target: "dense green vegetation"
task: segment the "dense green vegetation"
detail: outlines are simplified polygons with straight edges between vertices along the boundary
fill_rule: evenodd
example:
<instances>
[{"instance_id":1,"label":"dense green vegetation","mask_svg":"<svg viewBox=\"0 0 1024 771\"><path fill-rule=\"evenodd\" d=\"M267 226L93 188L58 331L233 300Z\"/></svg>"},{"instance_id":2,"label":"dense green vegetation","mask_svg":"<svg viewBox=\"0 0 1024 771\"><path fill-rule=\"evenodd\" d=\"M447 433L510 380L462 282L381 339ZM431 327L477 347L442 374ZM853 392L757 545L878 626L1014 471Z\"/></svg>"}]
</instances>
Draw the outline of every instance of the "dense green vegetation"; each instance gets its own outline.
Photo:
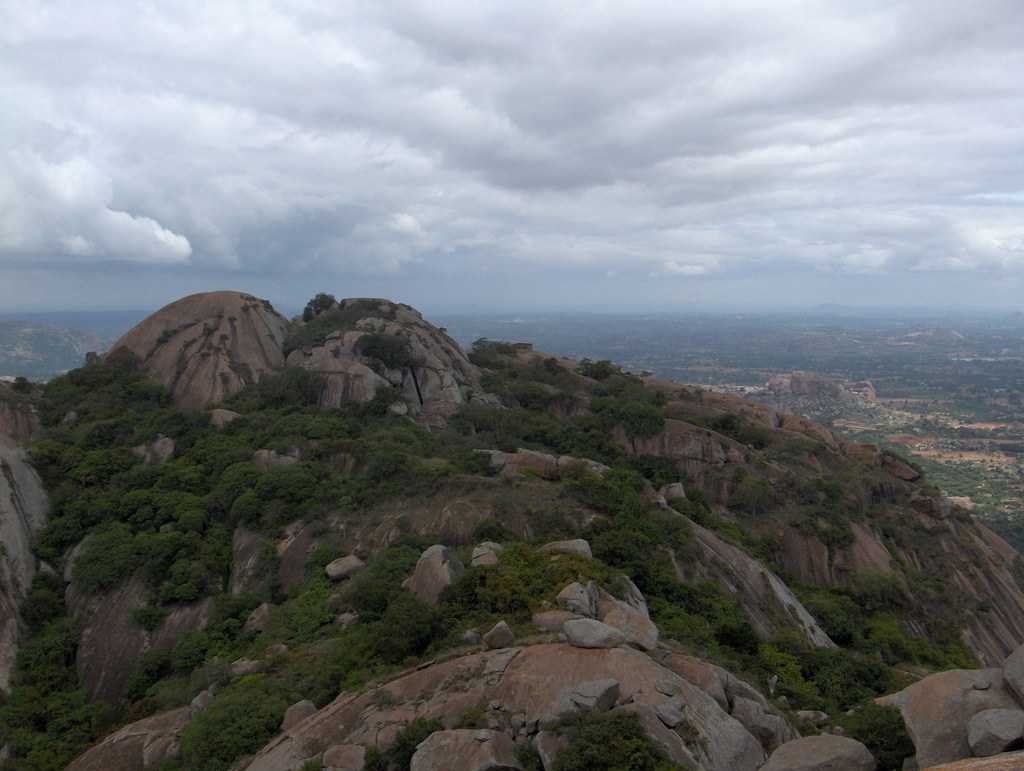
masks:
<instances>
[{"instance_id":1,"label":"dense green vegetation","mask_svg":"<svg viewBox=\"0 0 1024 771\"><path fill-rule=\"evenodd\" d=\"M685 771L685 767L670 762L665 755L644 732L638 717L632 713L613 712L602 714L588 714L562 727L571 739L568 748L559 754L555 767L556 771Z\"/></svg>"}]
</instances>

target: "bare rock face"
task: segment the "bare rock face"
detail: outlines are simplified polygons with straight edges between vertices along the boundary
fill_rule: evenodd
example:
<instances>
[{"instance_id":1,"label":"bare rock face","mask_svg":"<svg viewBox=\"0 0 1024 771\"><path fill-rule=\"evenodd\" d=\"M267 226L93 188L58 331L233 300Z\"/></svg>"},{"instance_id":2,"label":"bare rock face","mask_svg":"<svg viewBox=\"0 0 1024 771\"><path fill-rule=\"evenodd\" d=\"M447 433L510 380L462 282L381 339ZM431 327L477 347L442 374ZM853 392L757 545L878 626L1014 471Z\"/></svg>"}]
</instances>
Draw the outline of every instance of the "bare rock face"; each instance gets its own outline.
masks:
<instances>
[{"instance_id":1,"label":"bare rock face","mask_svg":"<svg viewBox=\"0 0 1024 771\"><path fill-rule=\"evenodd\" d=\"M1017 709L992 709L977 713L971 719L968 725L968 740L972 753L978 757L991 756L1024 746L1024 711Z\"/></svg>"},{"instance_id":2,"label":"bare rock face","mask_svg":"<svg viewBox=\"0 0 1024 771\"><path fill-rule=\"evenodd\" d=\"M931 675L897 693L875 700L880 704L899 708L909 734L915 745L918 763L923 768L972 756L968 732L968 727L973 717L983 711L995 709L1020 709L999 669L954 670Z\"/></svg>"},{"instance_id":3,"label":"bare rock face","mask_svg":"<svg viewBox=\"0 0 1024 771\"><path fill-rule=\"evenodd\" d=\"M282 722L281 731L287 731L297 725L317 711L314 703L309 700L302 700L290 706L285 712Z\"/></svg>"},{"instance_id":4,"label":"bare rock face","mask_svg":"<svg viewBox=\"0 0 1024 771\"><path fill-rule=\"evenodd\" d=\"M81 630L76 665L89 698L115 704L122 698L141 655L150 650L170 651L184 633L205 628L213 613L213 598L208 598L196 603L175 607L153 633L147 632L132 620L132 611L145 606L149 594L141 580L134 578L101 595L87 596L76 589L73 582L65 592L70 615Z\"/></svg>"},{"instance_id":5,"label":"bare rock face","mask_svg":"<svg viewBox=\"0 0 1024 771\"><path fill-rule=\"evenodd\" d=\"M619 702L644 713L640 716L645 728L672 750L672 757L706 771L757 771L766 757L758 741L706 693L640 651L625 647L591 650L555 643L472 653L407 672L380 686L357 693L347 692L288 732L272 740L243 767L251 771L276 771L308 758L309 745L350 744L388 746L402 727L415 718L438 719L445 727L454 727L467 709L497 703L492 729L529 742L541 730L540 719L553 711L567 689L577 691L590 682L617 681ZM684 720L671 730L658 716L658 709L671 701ZM456 769L471 767L449 761L439 768ZM378 694L385 689L390 697L383 703Z\"/></svg>"},{"instance_id":6,"label":"bare rock face","mask_svg":"<svg viewBox=\"0 0 1024 771\"><path fill-rule=\"evenodd\" d=\"M36 569L36 560L32 553L32 546L37 535L46 523L49 507L48 499L40 479L28 462L26 453L9 437L0 434L0 546L0 612L0 696L8 692L11 673L14 666L19 629L18 607L29 588Z\"/></svg>"},{"instance_id":7,"label":"bare rock face","mask_svg":"<svg viewBox=\"0 0 1024 771\"><path fill-rule=\"evenodd\" d=\"M712 532L691 521L690 525L695 545L701 550L701 558L684 564L675 564L681 580L710 580L719 583L734 595L759 636L766 639L781 629L794 626L810 644L816 647L836 647L827 634L781 579L759 561L740 549L724 541Z\"/></svg>"},{"instance_id":8,"label":"bare rock face","mask_svg":"<svg viewBox=\"0 0 1024 771\"><path fill-rule=\"evenodd\" d=\"M162 763L178 758L180 754L179 736L191 717L192 713L191 707L182 707L147 718L128 725L107 737L76 759L68 766L67 771L136 771L140 769L159 767Z\"/></svg>"},{"instance_id":9,"label":"bare rock face","mask_svg":"<svg viewBox=\"0 0 1024 771\"><path fill-rule=\"evenodd\" d=\"M806 737L786 744L773 752L767 764L763 767L762 771L874 771L878 763L868 749L860 742L844 737L824 734L817 736Z\"/></svg>"},{"instance_id":10,"label":"bare rock face","mask_svg":"<svg viewBox=\"0 0 1024 771\"><path fill-rule=\"evenodd\" d=\"M5 383L0 383L0 435L5 435L17 443L24 445L30 442L41 426L33 397L18 392Z\"/></svg>"},{"instance_id":11,"label":"bare rock face","mask_svg":"<svg viewBox=\"0 0 1024 771\"><path fill-rule=\"evenodd\" d=\"M322 764L325 771L364 771L366 749L359 745L336 745L325 751L322 760Z\"/></svg>"},{"instance_id":12,"label":"bare rock face","mask_svg":"<svg viewBox=\"0 0 1024 771\"><path fill-rule=\"evenodd\" d=\"M114 344L112 351L125 348L136 354L147 374L167 387L177 405L187 409L198 409L222 401L269 372L284 366L283 345L288 329L288 321L274 310L269 302L244 293L223 291L190 295L166 306L143 321Z\"/></svg>"},{"instance_id":13,"label":"bare rock face","mask_svg":"<svg viewBox=\"0 0 1024 771\"><path fill-rule=\"evenodd\" d=\"M455 582L464 571L464 567L457 557L445 546L437 544L425 550L418 561L413 573L402 585L425 602L436 605L443 590Z\"/></svg>"},{"instance_id":14,"label":"bare rock face","mask_svg":"<svg viewBox=\"0 0 1024 771\"><path fill-rule=\"evenodd\" d=\"M419 745L411 760L410 771L508 771L522 771L522 766L516 758L514 741L507 733L484 729L458 729L435 732Z\"/></svg>"},{"instance_id":15,"label":"bare rock face","mask_svg":"<svg viewBox=\"0 0 1024 771\"><path fill-rule=\"evenodd\" d=\"M321 375L325 382L321 403L326 406L337 406L346 401L370 401L380 387L395 388L412 416L429 425L441 424L480 390L480 373L453 339L442 330L430 324L410 306L380 299L345 299L310 323L336 327L321 338L287 353L287 365L306 368ZM394 357L371 345L382 340L393 347Z\"/></svg>"},{"instance_id":16,"label":"bare rock face","mask_svg":"<svg viewBox=\"0 0 1024 771\"><path fill-rule=\"evenodd\" d=\"M1024 751L1008 753L986 758L972 758L934 766L927 771L1020 771L1024 766Z\"/></svg>"}]
</instances>

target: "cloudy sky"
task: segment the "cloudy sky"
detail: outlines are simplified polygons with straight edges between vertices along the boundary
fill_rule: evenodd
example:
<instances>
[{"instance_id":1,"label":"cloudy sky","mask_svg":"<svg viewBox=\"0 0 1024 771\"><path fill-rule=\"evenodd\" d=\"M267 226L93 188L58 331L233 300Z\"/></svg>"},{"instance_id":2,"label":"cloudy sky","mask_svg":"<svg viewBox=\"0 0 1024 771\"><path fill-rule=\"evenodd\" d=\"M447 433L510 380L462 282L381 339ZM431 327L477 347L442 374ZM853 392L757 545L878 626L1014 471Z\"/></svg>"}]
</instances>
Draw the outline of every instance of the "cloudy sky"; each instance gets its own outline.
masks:
<instances>
[{"instance_id":1,"label":"cloudy sky","mask_svg":"<svg viewBox=\"0 0 1024 771\"><path fill-rule=\"evenodd\" d=\"M1022 307L1024 292L1024 4L1017 0L801 0L518 2L431 0L423 2L187 2L0 0L0 308L153 308L187 291L245 288L292 308L316 291L394 297L436 310L541 308L664 309L717 305L911 304Z\"/></svg>"}]
</instances>

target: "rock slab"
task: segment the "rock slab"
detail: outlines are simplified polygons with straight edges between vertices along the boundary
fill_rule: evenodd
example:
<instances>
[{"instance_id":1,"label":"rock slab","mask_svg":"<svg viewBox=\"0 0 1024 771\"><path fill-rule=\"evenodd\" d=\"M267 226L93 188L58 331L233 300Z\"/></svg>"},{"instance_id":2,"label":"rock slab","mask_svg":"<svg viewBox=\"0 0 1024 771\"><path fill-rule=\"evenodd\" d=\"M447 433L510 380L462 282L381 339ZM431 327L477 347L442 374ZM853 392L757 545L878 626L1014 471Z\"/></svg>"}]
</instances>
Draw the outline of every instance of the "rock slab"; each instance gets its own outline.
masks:
<instances>
[{"instance_id":1,"label":"rock slab","mask_svg":"<svg viewBox=\"0 0 1024 771\"><path fill-rule=\"evenodd\" d=\"M877 762L868 749L860 742L844 737L823 734L795 740L783 745L773 752L761 771L875 771Z\"/></svg>"}]
</instances>

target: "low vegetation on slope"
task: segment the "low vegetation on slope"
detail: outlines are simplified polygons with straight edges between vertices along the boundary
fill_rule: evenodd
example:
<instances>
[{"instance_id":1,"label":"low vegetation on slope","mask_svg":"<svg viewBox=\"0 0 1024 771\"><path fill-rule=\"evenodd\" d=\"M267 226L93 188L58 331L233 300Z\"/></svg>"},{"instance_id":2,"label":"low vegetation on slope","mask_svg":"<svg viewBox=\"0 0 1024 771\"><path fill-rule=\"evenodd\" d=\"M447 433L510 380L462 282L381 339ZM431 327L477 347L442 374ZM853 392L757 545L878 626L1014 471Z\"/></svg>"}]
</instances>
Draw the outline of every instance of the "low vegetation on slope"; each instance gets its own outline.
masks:
<instances>
[{"instance_id":1,"label":"low vegetation on slope","mask_svg":"<svg viewBox=\"0 0 1024 771\"><path fill-rule=\"evenodd\" d=\"M711 580L682 582L677 565L698 559L691 521L783 570L777 523L795 524L837 550L853 538L852 523L880 516L894 543L907 536L887 512L909 501L909 493L883 474L841 460L816 437L774 430L748 416L704 404L699 393L658 389L601 361L575 366L500 343L477 341L471 360L486 371L481 387L500 396L505 407L465 404L444 430L431 431L393 413L394 393L332 411L317 409L315 374L287 369L248 387L223 405L237 414L217 428L208 415L177 411L165 390L147 381L132 356L124 351L50 382L41 403L45 432L31 452L52 496L53 516L39 543L39 556L57 568L68 563L75 596L98 596L141 579L149 602L132 613L135 624L153 632L176 609L214 598L207 625L127 663L134 676L116 705L89 704L75 665L77 635L61 579L41 571L25 609L32 633L20 652L12 698L0 708L0 741L13 751L6 767L23 771L62 768L89 744L118 725L187 703L214 684L213 702L188 725L182 738L183 768L222 771L276 734L286 706L304 697L321 707L342 691L464 644L464 633L503 620L528 635L531 617L572 580L592 580L615 594L618 575L628 576L645 595L664 639L744 674L774 695L780 708L852 712L847 728L898 768L890 714L866 706L871 698L904 685L908 671L971 665L966 648L926 612L960 601L941 581L909 593L905 577L918 578L908 565L889 577L857 576L836 585L798 586L799 595L839 648L812 648L796 629L760 638L735 598ZM326 577L323 566L351 550L351 532L372 532L375 514L390 501L431 500L460 485L475 485L491 497L493 516L478 519L458 547L468 565L470 545L486 539L504 544L500 564L469 568L432 607L401 587L422 550L437 540L400 517L393 532L362 550L368 567L340 586ZM514 451L522 447L607 465L601 474L585 463L569 464L553 479L528 468L519 480L497 478L491 455L477 450ZM255 533L269 544L261 588L231 594L233 541L240 531ZM296 580L282 586L274 546L297 521L322 528ZM674 424L684 424L702 446L738 456L729 463L647 452ZM581 727L564 769L589 767L588 743L611 732L630 742L630 725ZM589 540L595 558L548 559L534 548L538 540L577 536ZM655 490L680 481L688 497L659 507ZM173 452L161 462L148 462L145 449L162 438L173 439ZM315 312L290 345L301 345L319 335ZM229 661L263 661L245 676L231 675ZM269 603L269 615L259 627L246 622L261 603ZM547 491L545 499L526 495L532 484ZM348 626L334 622L343 613L354 613Z\"/></svg>"}]
</instances>

